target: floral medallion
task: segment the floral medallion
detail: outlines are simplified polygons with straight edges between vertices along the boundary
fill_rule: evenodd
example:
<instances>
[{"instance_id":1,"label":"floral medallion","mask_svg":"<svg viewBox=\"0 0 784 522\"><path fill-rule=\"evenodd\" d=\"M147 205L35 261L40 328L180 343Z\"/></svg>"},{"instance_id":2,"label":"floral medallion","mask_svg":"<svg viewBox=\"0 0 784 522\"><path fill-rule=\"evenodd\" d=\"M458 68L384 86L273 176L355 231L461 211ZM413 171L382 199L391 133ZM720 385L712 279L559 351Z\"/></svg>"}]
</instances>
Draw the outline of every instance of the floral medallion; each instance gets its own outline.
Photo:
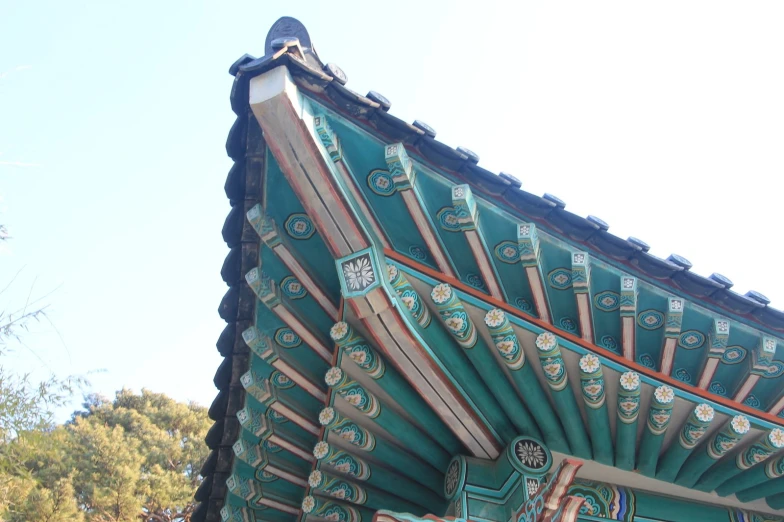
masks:
<instances>
[{"instance_id":1,"label":"floral medallion","mask_svg":"<svg viewBox=\"0 0 784 522\"><path fill-rule=\"evenodd\" d=\"M288 235L294 239L299 240L306 240L313 236L315 232L315 228L309 217L304 213L296 213L291 215L285 220L284 227Z\"/></svg>"},{"instance_id":2,"label":"floral medallion","mask_svg":"<svg viewBox=\"0 0 784 522\"><path fill-rule=\"evenodd\" d=\"M566 290L572 287L572 273L571 269L563 268L556 268L549 273L547 277L550 286L558 290Z\"/></svg>"},{"instance_id":3,"label":"floral medallion","mask_svg":"<svg viewBox=\"0 0 784 522\"><path fill-rule=\"evenodd\" d=\"M618 293L607 290L596 294L594 297L594 304L597 309L604 312L611 312L619 309L620 305L620 296Z\"/></svg>"},{"instance_id":4,"label":"floral medallion","mask_svg":"<svg viewBox=\"0 0 784 522\"><path fill-rule=\"evenodd\" d=\"M361 292L376 283L376 275L372 266L369 252L341 262L341 269L345 282L346 286L350 291Z\"/></svg>"},{"instance_id":5,"label":"floral medallion","mask_svg":"<svg viewBox=\"0 0 784 522\"><path fill-rule=\"evenodd\" d=\"M651 309L638 313L637 322L639 326L647 330L654 330L663 326L665 317L662 313L657 310Z\"/></svg>"},{"instance_id":6,"label":"floral medallion","mask_svg":"<svg viewBox=\"0 0 784 522\"><path fill-rule=\"evenodd\" d=\"M280 288L284 294L291 299L301 299L307 296L308 294L303 285L297 279L292 276L289 276L280 281Z\"/></svg>"},{"instance_id":7,"label":"floral medallion","mask_svg":"<svg viewBox=\"0 0 784 522\"><path fill-rule=\"evenodd\" d=\"M520 260L520 255L518 243L511 241L503 241L495 246L494 251L495 257L502 262L509 264L517 264Z\"/></svg>"},{"instance_id":8,"label":"floral medallion","mask_svg":"<svg viewBox=\"0 0 784 522\"><path fill-rule=\"evenodd\" d=\"M704 334L696 330L690 330L680 334L678 343L680 347L689 350L700 348L705 342L706 338Z\"/></svg>"}]
</instances>

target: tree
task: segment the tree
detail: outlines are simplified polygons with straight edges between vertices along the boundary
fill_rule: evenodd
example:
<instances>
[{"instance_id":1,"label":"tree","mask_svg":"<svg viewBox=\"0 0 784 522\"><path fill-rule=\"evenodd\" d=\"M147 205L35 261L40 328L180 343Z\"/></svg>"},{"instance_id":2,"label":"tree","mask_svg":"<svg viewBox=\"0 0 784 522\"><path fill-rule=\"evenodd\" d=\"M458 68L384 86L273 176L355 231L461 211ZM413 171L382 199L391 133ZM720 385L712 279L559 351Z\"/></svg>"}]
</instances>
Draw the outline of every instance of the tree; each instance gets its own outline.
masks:
<instances>
[{"instance_id":1,"label":"tree","mask_svg":"<svg viewBox=\"0 0 784 522\"><path fill-rule=\"evenodd\" d=\"M205 408L191 403L179 403L165 395L144 390L139 395L123 388L112 401L96 395L87 396L83 410L75 412L66 424L31 434L25 439L35 449L25 453L29 459L24 463L34 481L25 483L24 506L8 512L8 522L27 520L107 522L122 522L133 521L158 522L189 521L193 508L193 495L201 479L198 474L199 465L206 457L207 450L202 441L210 425Z\"/></svg>"}]
</instances>

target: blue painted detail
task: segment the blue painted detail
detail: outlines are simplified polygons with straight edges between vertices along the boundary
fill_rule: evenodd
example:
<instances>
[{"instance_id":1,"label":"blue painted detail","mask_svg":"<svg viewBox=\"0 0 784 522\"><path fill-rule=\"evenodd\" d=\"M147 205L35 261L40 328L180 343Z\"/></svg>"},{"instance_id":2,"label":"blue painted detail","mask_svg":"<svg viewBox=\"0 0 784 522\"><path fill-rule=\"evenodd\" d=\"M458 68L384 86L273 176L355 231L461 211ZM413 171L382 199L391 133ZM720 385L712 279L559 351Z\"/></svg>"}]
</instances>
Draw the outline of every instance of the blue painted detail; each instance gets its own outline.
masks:
<instances>
[{"instance_id":1,"label":"blue painted detail","mask_svg":"<svg viewBox=\"0 0 784 522\"><path fill-rule=\"evenodd\" d=\"M512 264L517 264L520 260L520 253L518 243L511 241L504 241L495 246L494 253L496 258L505 263Z\"/></svg>"},{"instance_id":2,"label":"blue painted detail","mask_svg":"<svg viewBox=\"0 0 784 522\"><path fill-rule=\"evenodd\" d=\"M705 342L706 336L702 333L696 330L691 330L684 332L680 335L678 343L680 347L689 350L700 348Z\"/></svg>"},{"instance_id":3,"label":"blue painted detail","mask_svg":"<svg viewBox=\"0 0 784 522\"><path fill-rule=\"evenodd\" d=\"M747 350L740 346L731 346L726 349L722 356L722 361L727 364L735 364L739 363L745 359L747 354Z\"/></svg>"},{"instance_id":4,"label":"blue painted detail","mask_svg":"<svg viewBox=\"0 0 784 522\"><path fill-rule=\"evenodd\" d=\"M289 236L298 240L306 240L313 236L315 229L312 222L306 213L296 213L290 215L285 222L284 227Z\"/></svg>"},{"instance_id":5,"label":"blue painted detail","mask_svg":"<svg viewBox=\"0 0 784 522\"><path fill-rule=\"evenodd\" d=\"M480 275L470 273L465 276L466 282L472 286L479 289L486 289L485 284Z\"/></svg>"},{"instance_id":6,"label":"blue painted detail","mask_svg":"<svg viewBox=\"0 0 784 522\"><path fill-rule=\"evenodd\" d=\"M438 211L437 218L439 223L442 228L450 232L461 232L461 226L458 217L458 215L453 207L444 207Z\"/></svg>"},{"instance_id":7,"label":"blue painted detail","mask_svg":"<svg viewBox=\"0 0 784 522\"><path fill-rule=\"evenodd\" d=\"M648 368L655 368L655 362L652 356L648 354L643 354L638 357L638 362L644 366Z\"/></svg>"},{"instance_id":8,"label":"blue painted detail","mask_svg":"<svg viewBox=\"0 0 784 522\"><path fill-rule=\"evenodd\" d=\"M744 401L743 404L750 407L759 409L761 405L760 401L759 400L755 395L751 394L749 394Z\"/></svg>"},{"instance_id":9,"label":"blue painted detail","mask_svg":"<svg viewBox=\"0 0 784 522\"><path fill-rule=\"evenodd\" d=\"M710 392L718 395L725 396L726 394L726 390L724 386L719 382L715 381L710 384L709 389Z\"/></svg>"},{"instance_id":10,"label":"blue painted detail","mask_svg":"<svg viewBox=\"0 0 784 522\"><path fill-rule=\"evenodd\" d=\"M599 293L594 296L594 305L600 310L604 312L611 312L619 309L620 305L620 296L618 293L607 290Z\"/></svg>"},{"instance_id":11,"label":"blue painted detail","mask_svg":"<svg viewBox=\"0 0 784 522\"><path fill-rule=\"evenodd\" d=\"M526 312L530 312L534 309L533 308L530 302L529 302L525 299L521 297L519 297L515 299L514 303L516 307Z\"/></svg>"},{"instance_id":12,"label":"blue painted detail","mask_svg":"<svg viewBox=\"0 0 784 522\"><path fill-rule=\"evenodd\" d=\"M654 330L663 327L665 317L663 313L653 309L649 309L638 313L637 322L639 326L647 330Z\"/></svg>"},{"instance_id":13,"label":"blue painted detail","mask_svg":"<svg viewBox=\"0 0 784 522\"><path fill-rule=\"evenodd\" d=\"M763 376L763 377L768 378L775 378L781 376L784 372L784 365L781 361L773 360Z\"/></svg>"},{"instance_id":14,"label":"blue painted detail","mask_svg":"<svg viewBox=\"0 0 784 522\"><path fill-rule=\"evenodd\" d=\"M780 418L784 418L784 409L782 409L782 410L777 416Z\"/></svg>"},{"instance_id":15,"label":"blue painted detail","mask_svg":"<svg viewBox=\"0 0 784 522\"><path fill-rule=\"evenodd\" d=\"M578 331L576 322L570 318L561 318L559 322L561 328L569 332L576 333Z\"/></svg>"},{"instance_id":16,"label":"blue painted detail","mask_svg":"<svg viewBox=\"0 0 784 522\"><path fill-rule=\"evenodd\" d=\"M558 290L566 290L572 287L572 280L571 269L563 268L557 268L548 273L548 283L554 288Z\"/></svg>"},{"instance_id":17,"label":"blue painted detail","mask_svg":"<svg viewBox=\"0 0 784 522\"><path fill-rule=\"evenodd\" d=\"M279 345L284 348L293 348L299 346L302 342L299 336L289 328L281 328L276 331L274 338Z\"/></svg>"},{"instance_id":18,"label":"blue painted detail","mask_svg":"<svg viewBox=\"0 0 784 522\"><path fill-rule=\"evenodd\" d=\"M620 346L616 339L609 335L604 335L600 340L601 346L617 354L620 354Z\"/></svg>"},{"instance_id":19,"label":"blue painted detail","mask_svg":"<svg viewBox=\"0 0 784 522\"><path fill-rule=\"evenodd\" d=\"M289 276L281 280L280 287L284 294L288 296L291 299L300 299L307 296L308 294L303 285L293 276Z\"/></svg>"},{"instance_id":20,"label":"blue painted detail","mask_svg":"<svg viewBox=\"0 0 784 522\"><path fill-rule=\"evenodd\" d=\"M425 261L428 257L426 251L422 247L416 246L410 246L409 251L410 255L416 259L421 261Z\"/></svg>"},{"instance_id":21,"label":"blue painted detail","mask_svg":"<svg viewBox=\"0 0 784 522\"><path fill-rule=\"evenodd\" d=\"M372 170L368 176L367 183L370 189L379 196L388 197L395 193L396 187L392 177L388 171L384 170Z\"/></svg>"},{"instance_id":22,"label":"blue painted detail","mask_svg":"<svg viewBox=\"0 0 784 522\"><path fill-rule=\"evenodd\" d=\"M682 368L678 368L674 373L674 377L678 380L682 382L691 384L692 380L691 376L688 371Z\"/></svg>"}]
</instances>

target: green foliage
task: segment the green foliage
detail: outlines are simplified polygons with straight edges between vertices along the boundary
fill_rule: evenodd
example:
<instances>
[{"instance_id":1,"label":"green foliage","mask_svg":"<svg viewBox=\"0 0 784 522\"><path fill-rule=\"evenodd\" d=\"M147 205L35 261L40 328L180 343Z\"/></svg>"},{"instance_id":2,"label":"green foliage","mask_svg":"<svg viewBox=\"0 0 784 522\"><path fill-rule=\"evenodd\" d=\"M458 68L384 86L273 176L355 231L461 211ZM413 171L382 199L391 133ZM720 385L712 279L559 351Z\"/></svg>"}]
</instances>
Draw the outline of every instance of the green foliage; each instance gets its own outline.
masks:
<instances>
[{"instance_id":1,"label":"green foliage","mask_svg":"<svg viewBox=\"0 0 784 522\"><path fill-rule=\"evenodd\" d=\"M153 522L188 521L192 510L193 494L199 483L198 468L208 452L202 441L210 425L205 408L192 404L179 403L164 395L144 390L139 395L125 389L118 392L113 401L94 395L87 398L82 411L75 412L70 421L60 426L34 427L9 442L0 443L1 448L23 462L26 473L0 470L0 488L7 477L8 500L6 507L0 506L0 520L19 522L26 520L103 522L148 521Z\"/></svg>"}]
</instances>

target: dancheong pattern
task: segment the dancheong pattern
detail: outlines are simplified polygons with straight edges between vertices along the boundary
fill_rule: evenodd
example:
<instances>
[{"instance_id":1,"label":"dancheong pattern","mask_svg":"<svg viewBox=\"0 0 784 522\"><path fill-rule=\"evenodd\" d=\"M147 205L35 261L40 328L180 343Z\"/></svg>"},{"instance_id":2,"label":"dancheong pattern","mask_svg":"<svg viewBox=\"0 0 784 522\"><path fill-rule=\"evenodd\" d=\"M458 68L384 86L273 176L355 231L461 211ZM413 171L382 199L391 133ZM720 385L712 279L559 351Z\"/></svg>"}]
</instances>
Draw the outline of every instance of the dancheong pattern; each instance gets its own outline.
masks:
<instances>
[{"instance_id":1,"label":"dancheong pattern","mask_svg":"<svg viewBox=\"0 0 784 522\"><path fill-rule=\"evenodd\" d=\"M519 263L520 259L519 247L517 243L512 241L503 241L495 246L494 250L494 254L497 259L505 263L512 264Z\"/></svg>"},{"instance_id":2,"label":"dancheong pattern","mask_svg":"<svg viewBox=\"0 0 784 522\"><path fill-rule=\"evenodd\" d=\"M291 214L285 221L284 227L288 235L294 239L301 240L309 239L315 232L315 227L307 214L301 213L294 214Z\"/></svg>"},{"instance_id":3,"label":"dancheong pattern","mask_svg":"<svg viewBox=\"0 0 784 522\"><path fill-rule=\"evenodd\" d=\"M705 342L706 338L704 334L698 331L694 330L690 330L685 332L681 333L678 343L680 347L688 350L700 348Z\"/></svg>"},{"instance_id":4,"label":"dancheong pattern","mask_svg":"<svg viewBox=\"0 0 784 522\"><path fill-rule=\"evenodd\" d=\"M572 276L571 269L563 268L557 268L548 273L548 283L554 288L558 290L565 290L571 288L572 284Z\"/></svg>"},{"instance_id":5,"label":"dancheong pattern","mask_svg":"<svg viewBox=\"0 0 784 522\"><path fill-rule=\"evenodd\" d=\"M638 326L648 330L654 330L662 327L664 323L664 314L663 314L657 310L646 310L639 313L637 319Z\"/></svg>"},{"instance_id":6,"label":"dancheong pattern","mask_svg":"<svg viewBox=\"0 0 784 522\"><path fill-rule=\"evenodd\" d=\"M607 290L594 295L594 305L600 310L604 312L611 312L620 309L620 296L618 293Z\"/></svg>"},{"instance_id":7,"label":"dancheong pattern","mask_svg":"<svg viewBox=\"0 0 784 522\"><path fill-rule=\"evenodd\" d=\"M313 455L323 463L332 467L336 470L344 474L349 475L359 480L366 481L371 475L371 468L362 460L353 456L338 448L331 446L327 443L322 441L316 444L314 448Z\"/></svg>"},{"instance_id":8,"label":"dancheong pattern","mask_svg":"<svg viewBox=\"0 0 784 522\"><path fill-rule=\"evenodd\" d=\"M568 489L568 494L586 499L580 510L580 515L586 515L602 519L614 520L624 522L631 522L634 518L636 506L634 493L628 488L584 480L577 479Z\"/></svg>"}]
</instances>

